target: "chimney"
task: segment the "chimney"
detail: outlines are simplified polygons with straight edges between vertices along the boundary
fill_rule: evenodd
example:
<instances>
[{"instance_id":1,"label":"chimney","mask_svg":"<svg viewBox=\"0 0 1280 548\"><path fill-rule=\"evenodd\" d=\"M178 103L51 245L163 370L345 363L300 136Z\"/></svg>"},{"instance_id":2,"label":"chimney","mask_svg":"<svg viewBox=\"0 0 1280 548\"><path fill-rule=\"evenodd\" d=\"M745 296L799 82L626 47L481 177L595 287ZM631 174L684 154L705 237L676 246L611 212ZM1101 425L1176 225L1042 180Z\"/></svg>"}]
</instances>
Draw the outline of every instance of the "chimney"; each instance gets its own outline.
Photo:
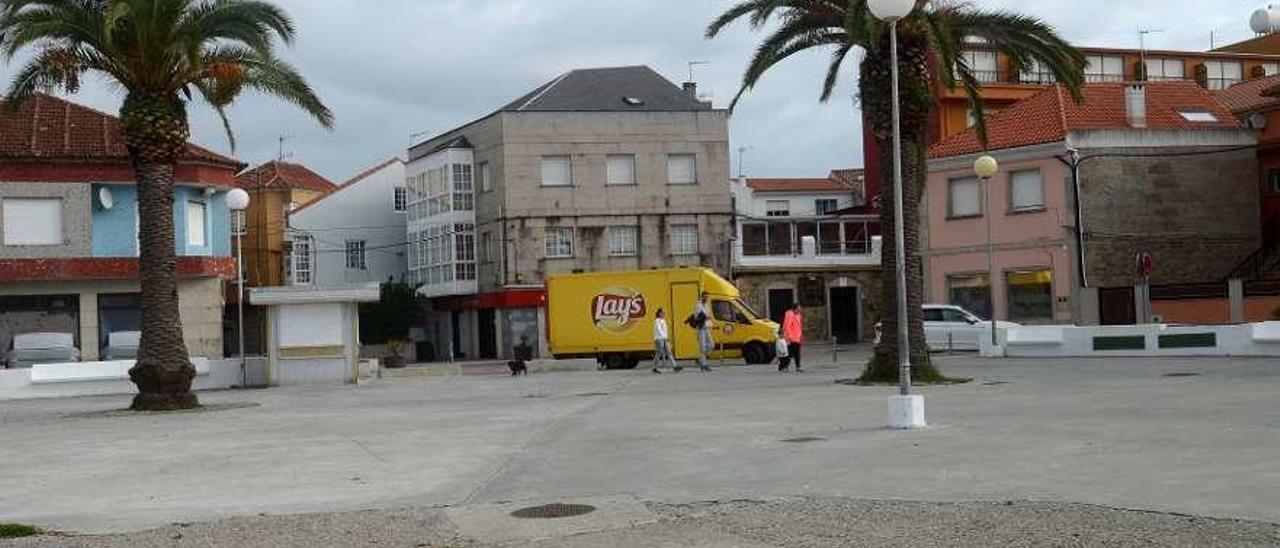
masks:
<instances>
[{"instance_id":1,"label":"chimney","mask_svg":"<svg viewBox=\"0 0 1280 548\"><path fill-rule=\"evenodd\" d=\"M1125 87L1125 99L1126 111L1129 125L1134 128L1147 128L1147 103L1146 90L1144 84L1132 84Z\"/></svg>"},{"instance_id":2,"label":"chimney","mask_svg":"<svg viewBox=\"0 0 1280 548\"><path fill-rule=\"evenodd\" d=\"M689 97L695 100L698 100L697 83L692 81L683 83L683 89Z\"/></svg>"}]
</instances>

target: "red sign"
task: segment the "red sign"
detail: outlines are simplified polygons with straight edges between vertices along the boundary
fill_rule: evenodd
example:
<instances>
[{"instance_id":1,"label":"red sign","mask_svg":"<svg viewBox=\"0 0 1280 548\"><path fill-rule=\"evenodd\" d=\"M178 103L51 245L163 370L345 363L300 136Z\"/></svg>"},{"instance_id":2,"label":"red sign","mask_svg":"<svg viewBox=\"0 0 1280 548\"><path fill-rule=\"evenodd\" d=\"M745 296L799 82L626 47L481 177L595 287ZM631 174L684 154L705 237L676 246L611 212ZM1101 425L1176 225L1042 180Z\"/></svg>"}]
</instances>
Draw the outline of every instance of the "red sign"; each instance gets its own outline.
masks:
<instances>
[{"instance_id":1,"label":"red sign","mask_svg":"<svg viewBox=\"0 0 1280 548\"><path fill-rule=\"evenodd\" d=\"M1137 266L1139 275L1145 278L1150 277L1154 267L1153 258L1149 252L1143 252L1137 255Z\"/></svg>"},{"instance_id":2,"label":"red sign","mask_svg":"<svg viewBox=\"0 0 1280 548\"><path fill-rule=\"evenodd\" d=\"M606 289L592 299L591 310L593 321L597 327L609 331L624 331L628 329L635 323L644 317L647 311L646 303L643 295L633 289L621 287L612 287Z\"/></svg>"}]
</instances>

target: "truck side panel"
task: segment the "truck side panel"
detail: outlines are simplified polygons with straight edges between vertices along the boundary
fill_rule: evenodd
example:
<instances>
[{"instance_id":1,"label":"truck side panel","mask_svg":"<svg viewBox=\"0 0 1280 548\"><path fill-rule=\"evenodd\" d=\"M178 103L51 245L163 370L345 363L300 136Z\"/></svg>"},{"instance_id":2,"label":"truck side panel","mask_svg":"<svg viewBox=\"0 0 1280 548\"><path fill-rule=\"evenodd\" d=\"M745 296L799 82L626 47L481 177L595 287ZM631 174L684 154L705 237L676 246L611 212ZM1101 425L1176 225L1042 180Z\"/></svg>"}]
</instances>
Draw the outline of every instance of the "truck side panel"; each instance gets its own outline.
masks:
<instances>
[{"instance_id":1,"label":"truck side panel","mask_svg":"<svg viewBox=\"0 0 1280 548\"><path fill-rule=\"evenodd\" d=\"M606 353L620 353L639 354L652 353L653 347L652 335L654 315L659 308L667 309L669 326L674 327L668 288L669 271L640 271L632 273L615 273L557 276L548 280L548 313L550 325L550 347L553 354L559 357L596 355Z\"/></svg>"}]
</instances>

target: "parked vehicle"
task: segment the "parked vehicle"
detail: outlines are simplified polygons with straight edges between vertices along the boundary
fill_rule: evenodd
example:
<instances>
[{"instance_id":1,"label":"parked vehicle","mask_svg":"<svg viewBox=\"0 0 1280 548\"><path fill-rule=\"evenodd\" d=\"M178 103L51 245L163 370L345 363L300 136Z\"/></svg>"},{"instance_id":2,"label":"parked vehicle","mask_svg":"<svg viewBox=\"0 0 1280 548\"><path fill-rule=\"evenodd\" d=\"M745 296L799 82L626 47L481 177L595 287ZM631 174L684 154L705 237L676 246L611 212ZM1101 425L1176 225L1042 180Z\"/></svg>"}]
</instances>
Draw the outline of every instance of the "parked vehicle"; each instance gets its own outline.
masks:
<instances>
[{"instance_id":1,"label":"parked vehicle","mask_svg":"<svg viewBox=\"0 0 1280 548\"><path fill-rule=\"evenodd\" d=\"M108 344L102 353L105 360L133 360L137 358L137 353L140 342L140 331L121 331L119 332L113 332L108 335Z\"/></svg>"},{"instance_id":2,"label":"parked vehicle","mask_svg":"<svg viewBox=\"0 0 1280 548\"><path fill-rule=\"evenodd\" d=\"M29 368L33 365L49 363L61 363L79 361L80 351L75 347L73 334L67 333L38 333L15 334L5 354L5 366L12 369L21 368Z\"/></svg>"},{"instance_id":3,"label":"parked vehicle","mask_svg":"<svg viewBox=\"0 0 1280 548\"><path fill-rule=\"evenodd\" d=\"M961 307L953 305L925 304L923 308L924 318L924 326L926 341L931 351L964 350L978 350L983 337L990 337L991 321L983 320L971 312ZM1011 322L997 321L996 326L997 330L1003 330L1021 325Z\"/></svg>"},{"instance_id":4,"label":"parked vehicle","mask_svg":"<svg viewBox=\"0 0 1280 548\"><path fill-rule=\"evenodd\" d=\"M606 368L634 368L642 360L652 358L654 351L652 336L654 316L659 307L667 312L674 357L679 360L695 359L698 353L697 332L683 321L692 313L702 291L709 294L713 336L717 349L710 357L714 359L743 359L750 364L768 363L772 358L778 325L760 316L739 299L740 293L733 284L706 268L678 268L673 269L554 275L547 280L548 335L551 354L559 359L594 357Z\"/></svg>"}]
</instances>

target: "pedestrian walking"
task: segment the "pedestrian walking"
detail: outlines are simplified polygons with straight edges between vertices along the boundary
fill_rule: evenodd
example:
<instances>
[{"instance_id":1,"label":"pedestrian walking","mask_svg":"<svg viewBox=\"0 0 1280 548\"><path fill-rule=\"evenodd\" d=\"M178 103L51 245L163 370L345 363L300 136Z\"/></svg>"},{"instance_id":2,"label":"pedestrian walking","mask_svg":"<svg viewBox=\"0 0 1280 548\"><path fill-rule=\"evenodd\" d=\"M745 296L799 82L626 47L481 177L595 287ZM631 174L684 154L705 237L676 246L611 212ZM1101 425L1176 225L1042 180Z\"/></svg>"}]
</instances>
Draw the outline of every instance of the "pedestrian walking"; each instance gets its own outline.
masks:
<instances>
[{"instance_id":1,"label":"pedestrian walking","mask_svg":"<svg viewBox=\"0 0 1280 548\"><path fill-rule=\"evenodd\" d=\"M787 343L789 360L794 361L796 373L803 372L801 364L801 349L803 341L803 318L800 303L794 303L791 308L785 313L783 323L783 335Z\"/></svg>"},{"instance_id":2,"label":"pedestrian walking","mask_svg":"<svg viewBox=\"0 0 1280 548\"><path fill-rule=\"evenodd\" d=\"M790 361L788 344L781 332L780 328L775 333L775 351L778 361L778 372L786 372L789 368Z\"/></svg>"},{"instance_id":3,"label":"pedestrian walking","mask_svg":"<svg viewBox=\"0 0 1280 548\"><path fill-rule=\"evenodd\" d=\"M697 330L698 338L698 357L697 362L701 371L710 371L708 356L714 347L714 343L711 331L712 325L708 302L710 295L706 292L702 292L693 312L687 321L690 326Z\"/></svg>"},{"instance_id":4,"label":"pedestrian walking","mask_svg":"<svg viewBox=\"0 0 1280 548\"><path fill-rule=\"evenodd\" d=\"M660 368L665 363L670 366L673 372L679 372L683 368L677 365L674 359L669 336L669 327L667 323L665 311L662 309L658 309L655 314L653 334L655 350L653 367L652 372L655 374L660 374Z\"/></svg>"}]
</instances>

